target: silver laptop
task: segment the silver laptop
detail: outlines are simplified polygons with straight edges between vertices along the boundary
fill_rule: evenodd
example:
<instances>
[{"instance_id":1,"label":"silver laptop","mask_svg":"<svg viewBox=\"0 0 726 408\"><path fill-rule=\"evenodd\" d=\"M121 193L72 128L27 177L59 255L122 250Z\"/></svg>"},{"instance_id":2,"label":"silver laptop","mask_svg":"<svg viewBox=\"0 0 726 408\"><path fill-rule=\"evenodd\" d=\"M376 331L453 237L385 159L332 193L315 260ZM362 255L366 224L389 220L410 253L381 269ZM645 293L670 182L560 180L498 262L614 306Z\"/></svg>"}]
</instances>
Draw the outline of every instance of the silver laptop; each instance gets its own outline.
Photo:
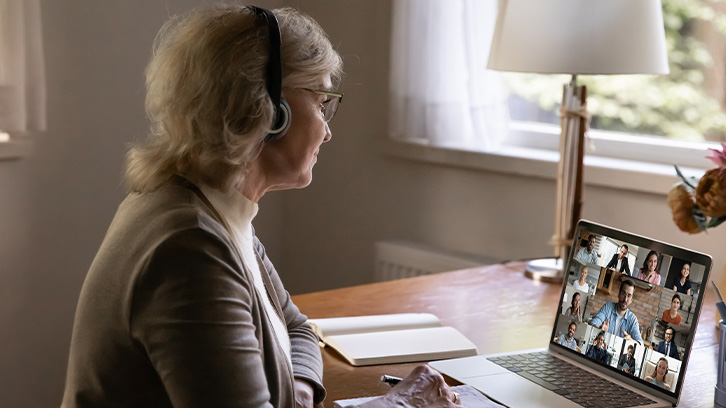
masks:
<instances>
[{"instance_id":1,"label":"silver laptop","mask_svg":"<svg viewBox=\"0 0 726 408\"><path fill-rule=\"evenodd\" d=\"M571 252L564 263L565 277L548 347L538 349L431 362L431 366L454 379L473 386L497 402L512 407L669 407L678 403L712 264L710 256L634 234L586 221L580 221L577 226Z\"/></svg>"}]
</instances>

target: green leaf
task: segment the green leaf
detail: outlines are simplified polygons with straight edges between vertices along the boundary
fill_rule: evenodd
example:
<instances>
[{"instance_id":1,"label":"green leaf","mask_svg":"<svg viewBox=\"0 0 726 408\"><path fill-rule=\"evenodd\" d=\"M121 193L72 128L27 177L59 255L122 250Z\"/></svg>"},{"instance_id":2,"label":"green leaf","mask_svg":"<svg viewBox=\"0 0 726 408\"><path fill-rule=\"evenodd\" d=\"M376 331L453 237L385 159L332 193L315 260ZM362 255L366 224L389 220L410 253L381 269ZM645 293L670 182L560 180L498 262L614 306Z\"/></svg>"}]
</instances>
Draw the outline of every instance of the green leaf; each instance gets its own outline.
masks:
<instances>
[{"instance_id":1,"label":"green leaf","mask_svg":"<svg viewBox=\"0 0 726 408\"><path fill-rule=\"evenodd\" d=\"M725 221L726 221L726 216L722 216L718 217L712 217L708 225L708 228L713 228L719 225Z\"/></svg>"},{"instance_id":2,"label":"green leaf","mask_svg":"<svg viewBox=\"0 0 726 408\"><path fill-rule=\"evenodd\" d=\"M695 194L697 184L698 184L697 180L693 177L687 177L682 173L677 165L674 165L674 167L678 176L682 181L689 193L694 194Z\"/></svg>"},{"instance_id":3,"label":"green leaf","mask_svg":"<svg viewBox=\"0 0 726 408\"><path fill-rule=\"evenodd\" d=\"M692 214L698 225L700 230L705 232L707 230L708 226L707 218L701 211L700 209L697 205L693 207Z\"/></svg>"}]
</instances>

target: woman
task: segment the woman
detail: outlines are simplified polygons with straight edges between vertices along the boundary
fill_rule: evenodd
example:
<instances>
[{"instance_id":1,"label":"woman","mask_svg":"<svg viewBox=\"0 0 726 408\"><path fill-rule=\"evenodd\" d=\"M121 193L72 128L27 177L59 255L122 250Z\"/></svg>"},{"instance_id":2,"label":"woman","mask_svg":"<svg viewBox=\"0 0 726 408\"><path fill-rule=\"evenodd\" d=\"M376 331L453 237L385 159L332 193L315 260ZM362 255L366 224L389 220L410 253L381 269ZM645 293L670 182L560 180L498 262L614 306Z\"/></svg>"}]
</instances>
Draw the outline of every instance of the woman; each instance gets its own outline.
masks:
<instances>
[{"instance_id":1,"label":"woman","mask_svg":"<svg viewBox=\"0 0 726 408\"><path fill-rule=\"evenodd\" d=\"M675 294L672 298L671 305L671 309L664 310L661 320L665 322L674 324L675 325L680 325L682 318L678 311L680 307L681 301L679 294Z\"/></svg>"},{"instance_id":2,"label":"woman","mask_svg":"<svg viewBox=\"0 0 726 408\"><path fill-rule=\"evenodd\" d=\"M589 293L589 285L586 281L586 278L588 274L588 267L584 265L581 269L580 276L579 280L573 281L573 285L576 290L578 290L582 291L586 293Z\"/></svg>"},{"instance_id":3,"label":"woman","mask_svg":"<svg viewBox=\"0 0 726 408\"><path fill-rule=\"evenodd\" d=\"M321 145L332 138L327 122L332 118L343 95L332 92L342 75L342 62L319 25L308 16L289 8L270 11L233 4L203 7L165 24L156 40L154 52L146 72L146 110L152 126L149 139L132 147L127 156L126 178L131 192L120 206L85 280L79 301L74 326L63 407L120 406L147 407L311 407L324 399L320 350L315 335L290 298L251 225L260 198L269 191L307 187ZM423 366L385 396L384 402L417 406L450 407L458 399L432 369Z\"/></svg>"},{"instance_id":4,"label":"woman","mask_svg":"<svg viewBox=\"0 0 726 408\"><path fill-rule=\"evenodd\" d=\"M691 262L686 262L682 267L679 277L675 280L672 289L678 292L686 294L690 296L692 290L691 283L689 279L690 270Z\"/></svg>"},{"instance_id":5,"label":"woman","mask_svg":"<svg viewBox=\"0 0 726 408\"><path fill-rule=\"evenodd\" d=\"M575 292L572 297L571 306L566 310L565 315L572 319L576 319L578 323L581 322L582 311L580 305L580 298L581 296L579 292Z\"/></svg>"},{"instance_id":6,"label":"woman","mask_svg":"<svg viewBox=\"0 0 726 408\"><path fill-rule=\"evenodd\" d=\"M655 285L659 285L661 278L660 274L657 271L658 259L658 255L656 251L651 250L645 259L643 266L635 269L636 277L639 279L646 281Z\"/></svg>"},{"instance_id":7,"label":"woman","mask_svg":"<svg viewBox=\"0 0 726 408\"><path fill-rule=\"evenodd\" d=\"M658 362L651 375L645 377L646 381L656 385L667 390L670 390L670 385L665 382L666 376L668 372L668 362L665 357L661 357Z\"/></svg>"}]
</instances>

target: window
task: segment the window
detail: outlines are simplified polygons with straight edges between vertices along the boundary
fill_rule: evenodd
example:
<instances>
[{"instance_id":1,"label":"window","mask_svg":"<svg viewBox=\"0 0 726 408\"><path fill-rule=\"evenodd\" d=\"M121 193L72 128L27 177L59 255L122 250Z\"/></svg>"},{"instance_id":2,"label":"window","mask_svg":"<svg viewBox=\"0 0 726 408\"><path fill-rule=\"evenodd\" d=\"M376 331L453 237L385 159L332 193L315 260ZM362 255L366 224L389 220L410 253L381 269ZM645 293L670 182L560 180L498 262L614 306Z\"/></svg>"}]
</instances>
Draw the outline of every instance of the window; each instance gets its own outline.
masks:
<instances>
[{"instance_id":1,"label":"window","mask_svg":"<svg viewBox=\"0 0 726 408\"><path fill-rule=\"evenodd\" d=\"M18 141L25 133L43 130L45 126L45 87L39 0L0 0L0 158L15 158L27 149Z\"/></svg>"},{"instance_id":2,"label":"window","mask_svg":"<svg viewBox=\"0 0 726 408\"><path fill-rule=\"evenodd\" d=\"M392 99L391 134L392 139L432 146L482 152L501 152L513 147L557 152L560 132L558 112L563 87L570 77L490 72L485 70L497 9L497 0L444 2L409 0L394 0L391 85ZM726 54L719 50L726 39L726 14L705 0L662 0L671 75L581 76L577 81L588 86L588 111L594 114L586 154L590 160L600 158L699 168L709 168L711 163L704 159L709 142L726 140L726 79L719 76L726 71Z\"/></svg>"}]
</instances>

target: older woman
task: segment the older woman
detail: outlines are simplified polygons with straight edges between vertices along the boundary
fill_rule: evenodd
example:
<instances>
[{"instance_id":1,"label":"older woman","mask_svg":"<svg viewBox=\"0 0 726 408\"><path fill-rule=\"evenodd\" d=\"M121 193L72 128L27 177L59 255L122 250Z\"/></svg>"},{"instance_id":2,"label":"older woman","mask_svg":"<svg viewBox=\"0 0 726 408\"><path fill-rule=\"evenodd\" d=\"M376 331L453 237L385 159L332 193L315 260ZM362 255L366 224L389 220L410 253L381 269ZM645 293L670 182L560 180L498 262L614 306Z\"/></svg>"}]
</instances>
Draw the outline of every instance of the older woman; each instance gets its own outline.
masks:
<instances>
[{"instance_id":1,"label":"older woman","mask_svg":"<svg viewBox=\"0 0 726 408\"><path fill-rule=\"evenodd\" d=\"M321 358L317 339L290 298L251 225L260 198L269 191L307 187L322 144L332 139L328 122L334 115L343 95L333 92L341 76L342 62L319 25L309 17L292 9L267 10L233 4L206 6L167 23L160 32L146 75L147 92L146 107L151 123L151 136L128 151L126 178L131 192L120 206L89 271L81 293L74 326L63 407L120 406L147 407L311 407L324 399ZM436 372L423 366L382 400L371 405L388 403L438 407L454 406L456 398Z\"/></svg>"},{"instance_id":2,"label":"older woman","mask_svg":"<svg viewBox=\"0 0 726 408\"><path fill-rule=\"evenodd\" d=\"M658 252L651 250L645 259L643 264L641 268L637 268L634 270L634 274L638 279L646 281L655 285L659 285L660 283L661 277L657 270L658 262Z\"/></svg>"}]
</instances>

